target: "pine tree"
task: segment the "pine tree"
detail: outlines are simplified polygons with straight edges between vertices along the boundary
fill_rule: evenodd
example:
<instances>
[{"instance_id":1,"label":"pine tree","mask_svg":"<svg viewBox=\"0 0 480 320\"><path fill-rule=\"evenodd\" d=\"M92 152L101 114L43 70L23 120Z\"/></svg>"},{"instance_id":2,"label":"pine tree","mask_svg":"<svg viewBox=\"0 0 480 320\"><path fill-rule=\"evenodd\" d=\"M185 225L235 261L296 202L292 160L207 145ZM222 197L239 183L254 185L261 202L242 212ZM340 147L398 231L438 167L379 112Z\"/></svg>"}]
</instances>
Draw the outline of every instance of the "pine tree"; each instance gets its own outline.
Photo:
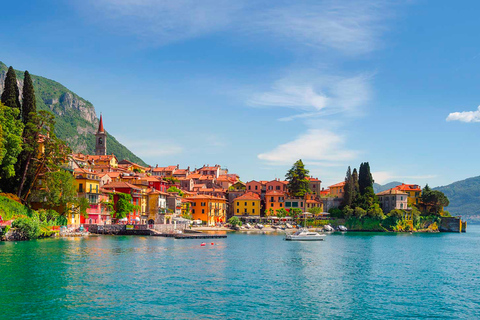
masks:
<instances>
[{"instance_id":1,"label":"pine tree","mask_svg":"<svg viewBox=\"0 0 480 320\"><path fill-rule=\"evenodd\" d=\"M352 203L354 207L356 206L362 201L360 192L359 191L358 173L356 168L355 167L352 173L352 186L353 190L352 197Z\"/></svg>"},{"instance_id":2,"label":"pine tree","mask_svg":"<svg viewBox=\"0 0 480 320\"><path fill-rule=\"evenodd\" d=\"M24 80L23 90L22 109L22 119L24 124L27 124L31 119L31 113L36 111L36 102L34 89L32 80L28 71L25 71Z\"/></svg>"},{"instance_id":3,"label":"pine tree","mask_svg":"<svg viewBox=\"0 0 480 320\"><path fill-rule=\"evenodd\" d=\"M344 197L342 205L343 207L347 206L351 206L354 199L354 185L350 166L349 166L346 173L344 189Z\"/></svg>"},{"instance_id":4,"label":"pine tree","mask_svg":"<svg viewBox=\"0 0 480 320\"><path fill-rule=\"evenodd\" d=\"M17 84L16 75L14 69L10 66L7 72L4 85L4 90L1 96L1 102L5 105L12 108L16 108L20 111L17 119L21 119L21 107L19 99L19 90Z\"/></svg>"},{"instance_id":5,"label":"pine tree","mask_svg":"<svg viewBox=\"0 0 480 320\"><path fill-rule=\"evenodd\" d=\"M309 180L307 179L309 172L305 167L301 159L298 160L286 174L286 180L289 182L287 188L291 196L296 197L302 197L306 194L311 192L309 188Z\"/></svg>"}]
</instances>

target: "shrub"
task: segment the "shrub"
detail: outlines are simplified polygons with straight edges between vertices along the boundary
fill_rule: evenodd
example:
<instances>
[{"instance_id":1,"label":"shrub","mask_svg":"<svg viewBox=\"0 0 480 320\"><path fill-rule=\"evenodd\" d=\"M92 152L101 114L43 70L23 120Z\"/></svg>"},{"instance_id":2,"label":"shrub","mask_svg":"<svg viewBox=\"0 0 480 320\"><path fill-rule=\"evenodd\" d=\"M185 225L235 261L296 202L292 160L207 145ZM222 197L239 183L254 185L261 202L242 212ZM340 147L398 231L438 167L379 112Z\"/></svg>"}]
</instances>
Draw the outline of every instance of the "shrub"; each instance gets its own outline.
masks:
<instances>
[{"instance_id":1,"label":"shrub","mask_svg":"<svg viewBox=\"0 0 480 320\"><path fill-rule=\"evenodd\" d=\"M234 227L237 226L241 226L242 224L242 223L239 219L238 217L234 216L232 217L228 220L228 222L229 224Z\"/></svg>"},{"instance_id":2,"label":"shrub","mask_svg":"<svg viewBox=\"0 0 480 320\"><path fill-rule=\"evenodd\" d=\"M337 208L331 208L327 211L329 212L331 217L336 218L343 218L345 217L343 211L341 209Z\"/></svg>"},{"instance_id":3,"label":"shrub","mask_svg":"<svg viewBox=\"0 0 480 320\"><path fill-rule=\"evenodd\" d=\"M36 239L39 237L40 233L40 227L39 222L37 219L28 217L21 217L13 221L12 226L22 233L24 238L29 239Z\"/></svg>"}]
</instances>

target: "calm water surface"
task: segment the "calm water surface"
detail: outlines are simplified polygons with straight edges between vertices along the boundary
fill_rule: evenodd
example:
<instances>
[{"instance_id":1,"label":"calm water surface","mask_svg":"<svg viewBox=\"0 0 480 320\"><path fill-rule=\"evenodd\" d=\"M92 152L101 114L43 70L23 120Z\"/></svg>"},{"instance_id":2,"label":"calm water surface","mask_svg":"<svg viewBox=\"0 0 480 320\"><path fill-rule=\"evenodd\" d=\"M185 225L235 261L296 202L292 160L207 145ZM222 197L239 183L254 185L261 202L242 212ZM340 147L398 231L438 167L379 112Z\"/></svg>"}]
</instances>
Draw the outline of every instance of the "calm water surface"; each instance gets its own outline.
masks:
<instances>
[{"instance_id":1,"label":"calm water surface","mask_svg":"<svg viewBox=\"0 0 480 320\"><path fill-rule=\"evenodd\" d=\"M0 243L0 319L56 318L79 319L149 319L153 318L178 319L237 319L254 318L277 319L388 319L407 318L480 319L480 226L470 226L467 234L393 234L353 233L328 235L325 242L285 242L280 235L229 234L227 239L213 239L214 245L200 246L201 240L176 240L153 237L120 237L106 236L85 238L55 239L13 243Z\"/></svg>"}]
</instances>

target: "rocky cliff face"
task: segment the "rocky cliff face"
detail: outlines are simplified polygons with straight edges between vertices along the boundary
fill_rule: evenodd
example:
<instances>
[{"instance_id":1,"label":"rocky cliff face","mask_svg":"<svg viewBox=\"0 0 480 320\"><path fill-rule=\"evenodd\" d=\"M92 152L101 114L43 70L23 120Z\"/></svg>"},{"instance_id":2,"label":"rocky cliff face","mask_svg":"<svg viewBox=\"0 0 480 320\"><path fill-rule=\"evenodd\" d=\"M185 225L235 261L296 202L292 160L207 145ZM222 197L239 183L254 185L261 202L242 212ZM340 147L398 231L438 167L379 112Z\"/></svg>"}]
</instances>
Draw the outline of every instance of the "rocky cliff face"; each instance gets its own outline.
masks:
<instances>
[{"instance_id":1,"label":"rocky cliff face","mask_svg":"<svg viewBox=\"0 0 480 320\"><path fill-rule=\"evenodd\" d=\"M82 98L59 83L39 76L31 75L35 90L37 106L37 109L50 111L56 115L56 133L61 139L65 140L74 151L92 154L94 153L94 137L99 123L94 106L88 101ZM116 140L113 136L109 135L108 148L108 152L116 155L118 159L126 159L144 165L144 162ZM8 67L0 61L0 95L3 91L5 78ZM23 87L24 72L16 71L19 90L22 91Z\"/></svg>"}]
</instances>

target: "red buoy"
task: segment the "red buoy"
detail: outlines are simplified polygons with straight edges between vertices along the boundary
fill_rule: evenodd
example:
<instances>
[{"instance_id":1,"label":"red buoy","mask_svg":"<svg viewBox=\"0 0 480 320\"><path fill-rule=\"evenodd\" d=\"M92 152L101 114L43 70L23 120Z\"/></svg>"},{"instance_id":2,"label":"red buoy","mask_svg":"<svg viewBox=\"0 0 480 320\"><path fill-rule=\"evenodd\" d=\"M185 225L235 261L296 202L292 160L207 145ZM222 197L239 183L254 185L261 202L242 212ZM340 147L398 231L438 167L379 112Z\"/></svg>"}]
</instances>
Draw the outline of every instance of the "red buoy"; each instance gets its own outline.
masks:
<instances>
[{"instance_id":1,"label":"red buoy","mask_svg":"<svg viewBox=\"0 0 480 320\"><path fill-rule=\"evenodd\" d=\"M201 243L201 246L206 246L206 243Z\"/></svg>"}]
</instances>

